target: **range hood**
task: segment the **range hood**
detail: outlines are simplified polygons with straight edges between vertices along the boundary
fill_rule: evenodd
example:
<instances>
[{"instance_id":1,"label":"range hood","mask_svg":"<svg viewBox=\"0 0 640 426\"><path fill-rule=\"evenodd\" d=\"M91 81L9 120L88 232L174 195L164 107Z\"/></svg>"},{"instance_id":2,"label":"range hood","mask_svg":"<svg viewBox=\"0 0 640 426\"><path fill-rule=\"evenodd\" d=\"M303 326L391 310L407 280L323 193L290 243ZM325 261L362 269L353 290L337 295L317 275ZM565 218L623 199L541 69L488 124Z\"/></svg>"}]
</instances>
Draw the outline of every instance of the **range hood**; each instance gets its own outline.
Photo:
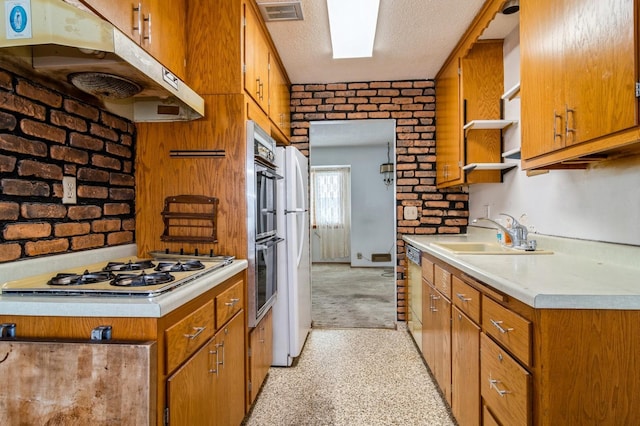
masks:
<instances>
[{"instance_id":1,"label":"range hood","mask_svg":"<svg viewBox=\"0 0 640 426\"><path fill-rule=\"evenodd\" d=\"M6 6L0 9L0 54L28 62L35 72L56 80L70 83L100 99L108 110L137 122L174 121L187 121L204 117L204 100L195 92L143 49L111 24L90 12L58 0L17 0L4 2ZM16 22L16 15L26 15L27 20L20 16Z\"/></svg>"}]
</instances>

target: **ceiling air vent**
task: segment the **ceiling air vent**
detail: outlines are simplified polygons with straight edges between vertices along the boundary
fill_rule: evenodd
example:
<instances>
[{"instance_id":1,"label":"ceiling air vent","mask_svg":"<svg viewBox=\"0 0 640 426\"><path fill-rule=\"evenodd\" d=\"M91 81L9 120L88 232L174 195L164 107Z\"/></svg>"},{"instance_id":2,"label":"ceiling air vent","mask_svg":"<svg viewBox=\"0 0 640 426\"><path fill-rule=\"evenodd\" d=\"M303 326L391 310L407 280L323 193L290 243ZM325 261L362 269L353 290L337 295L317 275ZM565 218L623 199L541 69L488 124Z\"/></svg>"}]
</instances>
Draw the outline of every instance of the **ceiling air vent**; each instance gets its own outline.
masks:
<instances>
[{"instance_id":1,"label":"ceiling air vent","mask_svg":"<svg viewBox=\"0 0 640 426\"><path fill-rule=\"evenodd\" d=\"M300 1L287 1L285 2L267 2L259 3L258 5L264 18L265 22L298 20L303 20L302 10Z\"/></svg>"}]
</instances>

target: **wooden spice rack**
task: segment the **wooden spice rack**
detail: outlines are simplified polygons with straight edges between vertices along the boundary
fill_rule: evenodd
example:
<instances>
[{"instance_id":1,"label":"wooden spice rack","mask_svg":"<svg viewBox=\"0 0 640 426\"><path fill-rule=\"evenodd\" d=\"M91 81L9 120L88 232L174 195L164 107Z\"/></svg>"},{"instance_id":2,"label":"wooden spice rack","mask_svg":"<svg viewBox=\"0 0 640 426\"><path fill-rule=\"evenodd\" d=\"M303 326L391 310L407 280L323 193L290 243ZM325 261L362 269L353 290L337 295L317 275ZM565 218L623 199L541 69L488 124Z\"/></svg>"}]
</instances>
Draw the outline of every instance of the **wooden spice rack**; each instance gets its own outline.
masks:
<instances>
[{"instance_id":1,"label":"wooden spice rack","mask_svg":"<svg viewBox=\"0 0 640 426\"><path fill-rule=\"evenodd\" d=\"M217 209L219 200L214 197L195 195L179 195L165 198L162 214L164 225L164 230L161 240L167 242L206 243L217 243Z\"/></svg>"}]
</instances>

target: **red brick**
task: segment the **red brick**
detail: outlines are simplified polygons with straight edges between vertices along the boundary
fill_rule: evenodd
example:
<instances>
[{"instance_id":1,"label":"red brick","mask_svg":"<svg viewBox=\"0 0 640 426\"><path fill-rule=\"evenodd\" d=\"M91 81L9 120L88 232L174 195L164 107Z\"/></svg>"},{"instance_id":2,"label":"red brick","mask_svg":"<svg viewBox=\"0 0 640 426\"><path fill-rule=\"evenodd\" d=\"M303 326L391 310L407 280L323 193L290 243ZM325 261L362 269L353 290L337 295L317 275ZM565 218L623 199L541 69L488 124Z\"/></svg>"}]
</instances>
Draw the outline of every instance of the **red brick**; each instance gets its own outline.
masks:
<instances>
[{"instance_id":1,"label":"red brick","mask_svg":"<svg viewBox=\"0 0 640 426\"><path fill-rule=\"evenodd\" d=\"M117 129L123 132L127 132L133 135L133 126L128 122L105 111L101 111L101 122L106 126L113 129Z\"/></svg>"},{"instance_id":2,"label":"red brick","mask_svg":"<svg viewBox=\"0 0 640 426\"><path fill-rule=\"evenodd\" d=\"M52 146L51 149L51 158L79 164L87 164L89 159L88 153L84 151L77 149L64 146Z\"/></svg>"},{"instance_id":3,"label":"red brick","mask_svg":"<svg viewBox=\"0 0 640 426\"><path fill-rule=\"evenodd\" d=\"M54 235L57 237L65 237L81 235L87 235L91 230L90 224L85 222L83 223L69 222L71 223L59 223L55 225L54 230Z\"/></svg>"},{"instance_id":4,"label":"red brick","mask_svg":"<svg viewBox=\"0 0 640 426\"><path fill-rule=\"evenodd\" d=\"M378 109L377 105L369 104L360 104L356 106L356 111L377 111Z\"/></svg>"},{"instance_id":5,"label":"red brick","mask_svg":"<svg viewBox=\"0 0 640 426\"><path fill-rule=\"evenodd\" d=\"M124 244L133 242L133 232L125 231L119 232L111 233L107 235L107 245L111 246L116 245Z\"/></svg>"},{"instance_id":6,"label":"red brick","mask_svg":"<svg viewBox=\"0 0 640 426\"><path fill-rule=\"evenodd\" d=\"M100 113L98 109L92 106L85 104L73 99L65 99L63 104L65 111L73 114L78 115L93 121L97 121L99 117Z\"/></svg>"},{"instance_id":7,"label":"red brick","mask_svg":"<svg viewBox=\"0 0 640 426\"><path fill-rule=\"evenodd\" d=\"M397 82L392 82L392 87L395 88L412 88L413 86L413 82L409 81L395 81Z\"/></svg>"},{"instance_id":8,"label":"red brick","mask_svg":"<svg viewBox=\"0 0 640 426\"><path fill-rule=\"evenodd\" d=\"M32 177L30 176L47 179L62 180L63 175L62 168L57 165L29 160L23 160L18 163L18 172L19 176Z\"/></svg>"},{"instance_id":9,"label":"red brick","mask_svg":"<svg viewBox=\"0 0 640 426\"><path fill-rule=\"evenodd\" d=\"M49 185L44 182L30 181L11 179L2 179L0 183L3 195L9 195L29 197L31 196L42 197L47 197L52 193Z\"/></svg>"},{"instance_id":10,"label":"red brick","mask_svg":"<svg viewBox=\"0 0 640 426\"><path fill-rule=\"evenodd\" d=\"M104 187L96 186L82 185L77 186L77 196L81 198L106 199L108 198L108 188Z\"/></svg>"},{"instance_id":11,"label":"red brick","mask_svg":"<svg viewBox=\"0 0 640 426\"><path fill-rule=\"evenodd\" d=\"M106 152L113 155L124 158L131 159L132 157L132 152L130 147L110 142L106 142Z\"/></svg>"},{"instance_id":12,"label":"red brick","mask_svg":"<svg viewBox=\"0 0 640 426\"><path fill-rule=\"evenodd\" d=\"M87 132L87 124L85 120L57 110L51 110L51 123L58 126L64 127L81 132Z\"/></svg>"},{"instance_id":13,"label":"red brick","mask_svg":"<svg viewBox=\"0 0 640 426\"><path fill-rule=\"evenodd\" d=\"M103 234L92 234L90 235L73 237L71 240L71 244L72 250L81 250L100 247L104 246L105 238Z\"/></svg>"},{"instance_id":14,"label":"red brick","mask_svg":"<svg viewBox=\"0 0 640 426\"><path fill-rule=\"evenodd\" d=\"M17 112L40 120L44 120L46 116L46 108L31 101L30 100L19 97L12 93L0 92L0 107L6 110Z\"/></svg>"},{"instance_id":15,"label":"red brick","mask_svg":"<svg viewBox=\"0 0 640 426\"><path fill-rule=\"evenodd\" d=\"M4 244L0 244L0 262L7 262L16 260L20 258L22 253L22 248L20 244L14 243L8 243Z\"/></svg>"},{"instance_id":16,"label":"red brick","mask_svg":"<svg viewBox=\"0 0 640 426\"><path fill-rule=\"evenodd\" d=\"M122 229L126 231L134 231L135 229L135 219L127 219L122 221Z\"/></svg>"},{"instance_id":17,"label":"red brick","mask_svg":"<svg viewBox=\"0 0 640 426\"><path fill-rule=\"evenodd\" d=\"M0 172L7 173L15 171L15 167L17 160L15 157L6 156L4 155L0 155Z\"/></svg>"},{"instance_id":18,"label":"red brick","mask_svg":"<svg viewBox=\"0 0 640 426\"><path fill-rule=\"evenodd\" d=\"M390 114L389 112L385 112L378 111L374 112L370 112L368 115L368 118L373 119L386 119L390 118Z\"/></svg>"},{"instance_id":19,"label":"red brick","mask_svg":"<svg viewBox=\"0 0 640 426\"><path fill-rule=\"evenodd\" d=\"M352 113L349 113L347 116L348 119L366 119L367 117L367 113L363 112L356 112Z\"/></svg>"},{"instance_id":20,"label":"red brick","mask_svg":"<svg viewBox=\"0 0 640 426\"><path fill-rule=\"evenodd\" d=\"M326 89L326 85L322 84L307 84L309 85L305 85L304 90L307 91L313 92L318 91L325 91Z\"/></svg>"},{"instance_id":21,"label":"red brick","mask_svg":"<svg viewBox=\"0 0 640 426\"><path fill-rule=\"evenodd\" d=\"M133 140L130 134L122 134L120 137L120 141L121 145L125 146L130 147L133 145Z\"/></svg>"},{"instance_id":22,"label":"red brick","mask_svg":"<svg viewBox=\"0 0 640 426\"><path fill-rule=\"evenodd\" d=\"M13 79L12 75L0 69L0 87L1 87L8 90L12 90L13 88Z\"/></svg>"},{"instance_id":23,"label":"red brick","mask_svg":"<svg viewBox=\"0 0 640 426\"><path fill-rule=\"evenodd\" d=\"M74 147L79 148L96 151L101 151L104 147L104 141L100 139L86 135L74 132L72 132L70 136L70 145Z\"/></svg>"},{"instance_id":24,"label":"red brick","mask_svg":"<svg viewBox=\"0 0 640 426\"><path fill-rule=\"evenodd\" d=\"M329 113L331 114L327 114L326 117L329 120L343 120L347 118L347 117L346 113Z\"/></svg>"},{"instance_id":25,"label":"red brick","mask_svg":"<svg viewBox=\"0 0 640 426\"><path fill-rule=\"evenodd\" d=\"M21 214L24 218L31 219L41 218L60 219L66 216L67 212L66 208L61 204L39 203L23 203L21 207Z\"/></svg>"},{"instance_id":26,"label":"red brick","mask_svg":"<svg viewBox=\"0 0 640 426\"><path fill-rule=\"evenodd\" d=\"M45 104L55 108L61 107L63 99L61 95L43 87L36 86L25 80L20 79L16 87L16 93L20 95Z\"/></svg>"},{"instance_id":27,"label":"red brick","mask_svg":"<svg viewBox=\"0 0 640 426\"><path fill-rule=\"evenodd\" d=\"M35 141L9 134L0 134L0 148L1 150L25 154L32 156L43 157L47 155L47 146L44 142Z\"/></svg>"},{"instance_id":28,"label":"red brick","mask_svg":"<svg viewBox=\"0 0 640 426\"><path fill-rule=\"evenodd\" d=\"M68 209L68 217L73 220L82 220L93 219L101 217L102 213L102 209L98 206L70 206Z\"/></svg>"},{"instance_id":29,"label":"red brick","mask_svg":"<svg viewBox=\"0 0 640 426\"><path fill-rule=\"evenodd\" d=\"M18 203L12 202L0 202L0 220L5 221L13 221L17 220L19 216L20 206Z\"/></svg>"},{"instance_id":30,"label":"red brick","mask_svg":"<svg viewBox=\"0 0 640 426\"><path fill-rule=\"evenodd\" d=\"M109 180L110 173L106 171L83 167L78 170L77 178L79 181L96 182L108 182Z\"/></svg>"},{"instance_id":31,"label":"red brick","mask_svg":"<svg viewBox=\"0 0 640 426\"><path fill-rule=\"evenodd\" d=\"M14 130L17 124L17 120L16 117L10 114L0 111L0 130L10 130L10 131Z\"/></svg>"},{"instance_id":32,"label":"red brick","mask_svg":"<svg viewBox=\"0 0 640 426\"><path fill-rule=\"evenodd\" d=\"M113 186L131 186L131 187L135 185L135 179L133 175L129 174L115 173L111 173L109 183Z\"/></svg>"},{"instance_id":33,"label":"red brick","mask_svg":"<svg viewBox=\"0 0 640 426\"><path fill-rule=\"evenodd\" d=\"M117 215L122 215L129 214L131 211L129 204L123 203L108 203L104 205L104 215L110 215L108 216Z\"/></svg>"},{"instance_id":34,"label":"red brick","mask_svg":"<svg viewBox=\"0 0 640 426\"><path fill-rule=\"evenodd\" d=\"M29 239L45 238L51 235L51 225L48 223L15 223L6 225L3 234L4 239L8 240Z\"/></svg>"},{"instance_id":35,"label":"red brick","mask_svg":"<svg viewBox=\"0 0 640 426\"><path fill-rule=\"evenodd\" d=\"M415 88L434 88L435 86L435 81L433 80L425 80L423 81L414 81L413 85L414 85Z\"/></svg>"},{"instance_id":36,"label":"red brick","mask_svg":"<svg viewBox=\"0 0 640 426\"><path fill-rule=\"evenodd\" d=\"M27 119L20 121L21 130L28 135L62 144L65 143L67 134L65 130L43 123Z\"/></svg>"},{"instance_id":37,"label":"red brick","mask_svg":"<svg viewBox=\"0 0 640 426\"><path fill-rule=\"evenodd\" d=\"M135 189L119 188L109 188L109 199L122 201L133 200L135 199Z\"/></svg>"},{"instance_id":38,"label":"red brick","mask_svg":"<svg viewBox=\"0 0 640 426\"><path fill-rule=\"evenodd\" d=\"M114 170L121 170L122 165L121 161L115 158L99 154L93 154L91 160L91 164L97 167L113 169Z\"/></svg>"},{"instance_id":39,"label":"red brick","mask_svg":"<svg viewBox=\"0 0 640 426\"><path fill-rule=\"evenodd\" d=\"M361 83L350 83L348 84L348 88L352 90L367 89L369 88L369 84L360 82Z\"/></svg>"},{"instance_id":40,"label":"red brick","mask_svg":"<svg viewBox=\"0 0 640 426\"><path fill-rule=\"evenodd\" d=\"M336 97L332 98L326 99L326 103L331 104L344 104L347 102L347 98L345 97Z\"/></svg>"},{"instance_id":41,"label":"red brick","mask_svg":"<svg viewBox=\"0 0 640 426\"><path fill-rule=\"evenodd\" d=\"M353 104L364 104L369 102L368 98L360 97L350 97L352 98L348 98L348 103Z\"/></svg>"},{"instance_id":42,"label":"red brick","mask_svg":"<svg viewBox=\"0 0 640 426\"><path fill-rule=\"evenodd\" d=\"M92 232L97 233L112 232L120 230L121 221L118 219L103 219L101 220L97 220L92 223Z\"/></svg>"},{"instance_id":43,"label":"red brick","mask_svg":"<svg viewBox=\"0 0 640 426\"><path fill-rule=\"evenodd\" d=\"M373 89L384 89L392 87L390 82L372 82L368 85Z\"/></svg>"},{"instance_id":44,"label":"red brick","mask_svg":"<svg viewBox=\"0 0 640 426\"><path fill-rule=\"evenodd\" d=\"M330 90L334 91L341 90L346 90L347 88L347 84L345 83L334 83L332 84L327 84L326 86L326 90Z\"/></svg>"},{"instance_id":45,"label":"red brick","mask_svg":"<svg viewBox=\"0 0 640 426\"><path fill-rule=\"evenodd\" d=\"M95 123L90 123L90 133L101 138L106 139L113 141L119 141L119 134L113 130L109 128L99 125Z\"/></svg>"}]
</instances>

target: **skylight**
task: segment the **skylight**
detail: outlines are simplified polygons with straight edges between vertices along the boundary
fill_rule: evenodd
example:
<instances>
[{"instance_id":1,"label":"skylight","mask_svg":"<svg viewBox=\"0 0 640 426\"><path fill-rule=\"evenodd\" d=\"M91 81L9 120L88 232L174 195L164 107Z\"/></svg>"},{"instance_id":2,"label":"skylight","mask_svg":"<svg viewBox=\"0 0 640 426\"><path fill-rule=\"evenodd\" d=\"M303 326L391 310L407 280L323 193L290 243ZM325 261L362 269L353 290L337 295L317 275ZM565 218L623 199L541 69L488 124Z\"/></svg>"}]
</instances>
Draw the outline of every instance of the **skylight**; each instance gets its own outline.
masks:
<instances>
[{"instance_id":1,"label":"skylight","mask_svg":"<svg viewBox=\"0 0 640 426\"><path fill-rule=\"evenodd\" d=\"M379 0L327 0L327 4L334 59L372 57L379 7Z\"/></svg>"}]
</instances>

